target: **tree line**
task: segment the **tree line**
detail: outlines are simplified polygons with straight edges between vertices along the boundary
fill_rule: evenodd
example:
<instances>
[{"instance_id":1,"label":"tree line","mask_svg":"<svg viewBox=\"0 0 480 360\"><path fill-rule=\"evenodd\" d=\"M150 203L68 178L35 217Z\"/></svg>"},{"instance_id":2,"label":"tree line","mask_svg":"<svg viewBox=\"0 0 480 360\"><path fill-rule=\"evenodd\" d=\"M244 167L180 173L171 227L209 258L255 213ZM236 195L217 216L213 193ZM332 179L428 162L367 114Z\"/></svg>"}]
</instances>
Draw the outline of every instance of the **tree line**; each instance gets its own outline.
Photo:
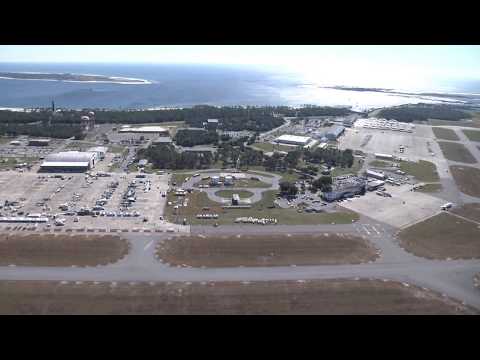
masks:
<instances>
[{"instance_id":1,"label":"tree line","mask_svg":"<svg viewBox=\"0 0 480 360\"><path fill-rule=\"evenodd\" d=\"M432 119L456 121L473 117L470 113L463 111L461 107L442 104L419 104L415 105L405 105L383 109L378 113L378 117L388 119L393 119L402 122L425 121Z\"/></svg>"},{"instance_id":2,"label":"tree line","mask_svg":"<svg viewBox=\"0 0 480 360\"><path fill-rule=\"evenodd\" d=\"M197 145L213 144L217 144L219 139L218 134L214 131L209 131L197 129L180 129L176 132L175 139L176 145L189 147Z\"/></svg>"},{"instance_id":3,"label":"tree line","mask_svg":"<svg viewBox=\"0 0 480 360\"><path fill-rule=\"evenodd\" d=\"M172 144L161 144L152 146L145 149L139 149L138 154L139 158L145 158L152 164L154 168L161 169L171 169L175 170L188 169L202 169L209 168L213 162L213 158L210 152L177 152Z\"/></svg>"}]
</instances>

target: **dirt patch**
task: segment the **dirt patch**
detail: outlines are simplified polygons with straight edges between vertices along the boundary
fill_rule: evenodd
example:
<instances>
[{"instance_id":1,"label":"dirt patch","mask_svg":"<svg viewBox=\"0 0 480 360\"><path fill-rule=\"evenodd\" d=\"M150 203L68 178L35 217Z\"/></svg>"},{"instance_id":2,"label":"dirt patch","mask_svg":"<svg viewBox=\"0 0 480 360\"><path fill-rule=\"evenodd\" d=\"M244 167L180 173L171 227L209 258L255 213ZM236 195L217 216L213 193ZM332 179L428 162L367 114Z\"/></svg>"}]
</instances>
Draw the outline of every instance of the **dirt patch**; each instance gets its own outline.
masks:
<instances>
[{"instance_id":1,"label":"dirt patch","mask_svg":"<svg viewBox=\"0 0 480 360\"><path fill-rule=\"evenodd\" d=\"M469 203L459 207L455 207L450 211L452 212L459 215L472 220L475 221L480 222L480 203Z\"/></svg>"},{"instance_id":2,"label":"dirt patch","mask_svg":"<svg viewBox=\"0 0 480 360\"><path fill-rule=\"evenodd\" d=\"M424 193L435 193L439 192L443 189L442 184L438 183L429 183L427 184L426 184L422 187L416 190L416 191Z\"/></svg>"},{"instance_id":3,"label":"dirt patch","mask_svg":"<svg viewBox=\"0 0 480 360\"><path fill-rule=\"evenodd\" d=\"M478 225L447 213L442 213L416 224L401 231L399 235L403 247L408 251L416 255L431 259L463 259L480 258L480 229Z\"/></svg>"},{"instance_id":4,"label":"dirt patch","mask_svg":"<svg viewBox=\"0 0 480 360\"><path fill-rule=\"evenodd\" d=\"M303 235L288 236L284 235L242 236L213 236L203 237L199 236L177 237L162 242L156 252L164 262L174 265L180 265L185 264L190 266L199 267L276 266L304 265L356 264L374 260L378 257L376 248L369 242L361 237L345 234L321 234L313 236Z\"/></svg>"},{"instance_id":5,"label":"dirt patch","mask_svg":"<svg viewBox=\"0 0 480 360\"><path fill-rule=\"evenodd\" d=\"M436 138L442 139L445 140L459 141L460 140L456 133L453 130L445 128L437 127L432 127L433 132Z\"/></svg>"},{"instance_id":6,"label":"dirt patch","mask_svg":"<svg viewBox=\"0 0 480 360\"><path fill-rule=\"evenodd\" d=\"M277 314L281 315L298 314L446 314L479 314L476 310L466 306L455 300L443 297L438 293L413 286L405 286L395 281L357 280L319 280L302 282L292 281L253 282L249 283L232 282L203 283L160 283L156 284L140 283L132 285L128 283L84 283L80 284L39 281L0 281L0 314L122 314L126 315L141 314L256 314L260 315Z\"/></svg>"},{"instance_id":7,"label":"dirt patch","mask_svg":"<svg viewBox=\"0 0 480 360\"><path fill-rule=\"evenodd\" d=\"M117 236L107 235L102 236L62 235L28 235L24 236L0 234L0 265L3 266L13 264L20 266L88 266L103 265L117 261L123 257L128 253L128 245L127 241Z\"/></svg>"},{"instance_id":8,"label":"dirt patch","mask_svg":"<svg viewBox=\"0 0 480 360\"><path fill-rule=\"evenodd\" d=\"M476 159L474 157L466 147L460 143L450 142L445 142L439 141L438 143L446 159L453 161L461 162L466 163L476 163Z\"/></svg>"},{"instance_id":9,"label":"dirt patch","mask_svg":"<svg viewBox=\"0 0 480 360\"><path fill-rule=\"evenodd\" d=\"M466 166L450 166L450 170L454 178L456 184L459 190L464 193L471 196L476 197L480 197L480 169L475 168Z\"/></svg>"}]
</instances>

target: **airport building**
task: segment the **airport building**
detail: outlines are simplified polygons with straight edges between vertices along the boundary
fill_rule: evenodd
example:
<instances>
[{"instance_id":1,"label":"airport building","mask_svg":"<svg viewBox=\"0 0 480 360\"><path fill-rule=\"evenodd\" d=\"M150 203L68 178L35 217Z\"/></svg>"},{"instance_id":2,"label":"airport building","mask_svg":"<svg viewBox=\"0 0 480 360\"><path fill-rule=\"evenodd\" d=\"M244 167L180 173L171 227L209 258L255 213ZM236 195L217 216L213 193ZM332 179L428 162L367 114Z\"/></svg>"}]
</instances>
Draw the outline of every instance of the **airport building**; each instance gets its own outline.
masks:
<instances>
[{"instance_id":1,"label":"airport building","mask_svg":"<svg viewBox=\"0 0 480 360\"><path fill-rule=\"evenodd\" d=\"M154 145L158 145L171 144L172 142L172 141L171 137L167 136L160 136L152 141L153 146Z\"/></svg>"},{"instance_id":2,"label":"airport building","mask_svg":"<svg viewBox=\"0 0 480 360\"><path fill-rule=\"evenodd\" d=\"M103 160L108 149L106 148L108 147L92 147L87 150L87 152L91 152L96 153L97 157L97 159Z\"/></svg>"},{"instance_id":3,"label":"airport building","mask_svg":"<svg viewBox=\"0 0 480 360\"><path fill-rule=\"evenodd\" d=\"M386 160L392 160L394 159L393 155L389 154L376 153L374 154L376 158Z\"/></svg>"},{"instance_id":4,"label":"airport building","mask_svg":"<svg viewBox=\"0 0 480 360\"><path fill-rule=\"evenodd\" d=\"M30 139L28 142L28 146L49 146L50 144L50 139Z\"/></svg>"},{"instance_id":5,"label":"airport building","mask_svg":"<svg viewBox=\"0 0 480 360\"><path fill-rule=\"evenodd\" d=\"M87 171L94 168L97 157L96 153L91 152L67 151L48 155L43 162L40 167L40 171L61 172L82 172Z\"/></svg>"},{"instance_id":6,"label":"airport building","mask_svg":"<svg viewBox=\"0 0 480 360\"><path fill-rule=\"evenodd\" d=\"M366 180L363 178L355 176L347 176L341 177L334 178L331 191L322 193L322 198L329 202L342 199L347 197L351 197L355 195L364 194L366 189Z\"/></svg>"},{"instance_id":7,"label":"airport building","mask_svg":"<svg viewBox=\"0 0 480 360\"><path fill-rule=\"evenodd\" d=\"M386 179L386 175L382 173L378 172L368 169L366 172L366 176L369 177L374 178L380 180L384 180Z\"/></svg>"},{"instance_id":8,"label":"airport building","mask_svg":"<svg viewBox=\"0 0 480 360\"><path fill-rule=\"evenodd\" d=\"M282 135L276 139L275 140L276 143L292 145L303 146L307 145L312 139L311 138L311 137L292 135L291 135L286 134Z\"/></svg>"},{"instance_id":9,"label":"airport building","mask_svg":"<svg viewBox=\"0 0 480 360\"><path fill-rule=\"evenodd\" d=\"M333 141L337 139L345 130L345 128L346 127L337 125L335 126L334 126L329 130L326 132L325 137L329 140Z\"/></svg>"},{"instance_id":10,"label":"airport building","mask_svg":"<svg viewBox=\"0 0 480 360\"><path fill-rule=\"evenodd\" d=\"M122 127L119 131L119 133L123 133L144 134L156 134L165 136L169 136L169 130L166 128L159 126L147 126L135 127L131 127L127 125L128 126L122 126Z\"/></svg>"}]
</instances>

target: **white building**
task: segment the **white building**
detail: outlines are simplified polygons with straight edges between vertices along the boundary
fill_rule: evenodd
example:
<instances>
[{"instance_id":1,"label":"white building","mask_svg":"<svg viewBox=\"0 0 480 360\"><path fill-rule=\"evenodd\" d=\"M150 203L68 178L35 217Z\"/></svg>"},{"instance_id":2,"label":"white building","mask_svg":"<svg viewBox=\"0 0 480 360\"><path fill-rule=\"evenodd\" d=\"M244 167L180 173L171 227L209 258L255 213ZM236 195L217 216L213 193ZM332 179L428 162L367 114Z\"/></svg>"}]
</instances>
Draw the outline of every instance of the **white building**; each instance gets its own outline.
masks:
<instances>
[{"instance_id":1,"label":"white building","mask_svg":"<svg viewBox=\"0 0 480 360\"><path fill-rule=\"evenodd\" d=\"M308 144L312 139L311 137L292 135L285 134L283 135L282 135L276 139L275 138L275 142L282 144L295 145L300 146L304 146Z\"/></svg>"},{"instance_id":2,"label":"white building","mask_svg":"<svg viewBox=\"0 0 480 360\"><path fill-rule=\"evenodd\" d=\"M103 160L108 149L106 148L108 147L103 147L99 146L101 147L93 147L88 149L87 152L92 152L96 153L98 159Z\"/></svg>"},{"instance_id":3,"label":"white building","mask_svg":"<svg viewBox=\"0 0 480 360\"><path fill-rule=\"evenodd\" d=\"M93 152L66 151L48 155L45 159L45 161L41 164L40 169L41 171L76 172L81 172L86 171L92 169L95 165L97 158L97 154Z\"/></svg>"},{"instance_id":4,"label":"white building","mask_svg":"<svg viewBox=\"0 0 480 360\"><path fill-rule=\"evenodd\" d=\"M385 180L386 176L382 173L370 170L367 170L366 173L367 177L370 177L381 180Z\"/></svg>"},{"instance_id":5,"label":"white building","mask_svg":"<svg viewBox=\"0 0 480 360\"><path fill-rule=\"evenodd\" d=\"M123 126L119 131L119 133L127 133L148 134L162 134L166 136L168 136L170 131L166 128L159 126L145 126L137 127Z\"/></svg>"}]
</instances>

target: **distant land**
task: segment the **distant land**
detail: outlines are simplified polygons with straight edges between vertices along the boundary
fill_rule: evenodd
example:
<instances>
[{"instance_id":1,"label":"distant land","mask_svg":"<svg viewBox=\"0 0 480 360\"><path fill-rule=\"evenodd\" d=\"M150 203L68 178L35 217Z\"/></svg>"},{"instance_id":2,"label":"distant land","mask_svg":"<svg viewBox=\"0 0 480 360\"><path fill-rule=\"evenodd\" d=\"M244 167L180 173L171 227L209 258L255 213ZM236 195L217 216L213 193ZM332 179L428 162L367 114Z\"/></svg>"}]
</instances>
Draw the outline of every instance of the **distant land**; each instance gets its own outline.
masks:
<instances>
[{"instance_id":1,"label":"distant land","mask_svg":"<svg viewBox=\"0 0 480 360\"><path fill-rule=\"evenodd\" d=\"M0 78L6 79L27 80L61 81L68 82L96 82L107 83L130 84L151 84L149 80L118 77L112 77L101 75L80 74L64 73L41 73L19 72L0 72Z\"/></svg>"}]
</instances>

